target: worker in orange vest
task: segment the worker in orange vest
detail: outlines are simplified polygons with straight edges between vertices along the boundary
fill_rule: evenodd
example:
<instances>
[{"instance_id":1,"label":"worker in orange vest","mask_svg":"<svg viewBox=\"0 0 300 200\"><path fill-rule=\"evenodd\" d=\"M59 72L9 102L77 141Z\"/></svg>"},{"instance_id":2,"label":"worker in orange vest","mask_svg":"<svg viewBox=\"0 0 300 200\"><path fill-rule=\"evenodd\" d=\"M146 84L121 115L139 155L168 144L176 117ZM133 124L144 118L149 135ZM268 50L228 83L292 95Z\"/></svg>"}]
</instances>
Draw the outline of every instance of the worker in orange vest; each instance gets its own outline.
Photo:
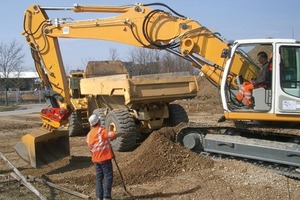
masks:
<instances>
[{"instance_id":1,"label":"worker in orange vest","mask_svg":"<svg viewBox=\"0 0 300 200\"><path fill-rule=\"evenodd\" d=\"M245 101L246 105L250 108L254 106L253 104L252 95L252 90L255 88L263 87L265 88L269 88L271 83L271 74L272 68L271 70L272 65L271 60L269 63L267 53L263 51L262 51L257 54L258 60L262 66L260 70L257 78L253 79L251 79L251 83L247 81L243 82L242 87L240 88L238 93L236 99L241 102L245 99Z\"/></svg>"},{"instance_id":2,"label":"worker in orange vest","mask_svg":"<svg viewBox=\"0 0 300 200\"><path fill-rule=\"evenodd\" d=\"M92 128L87 135L87 142L89 147L92 154L92 161L95 165L96 173L96 193L97 199L101 200L106 199L111 199L111 195L113 180L113 174L112 159L114 158L114 154L111 146L110 141L117 137L122 135L122 133L118 133L114 131L107 130L100 125L100 117L94 114L89 117L89 123Z\"/></svg>"}]
</instances>

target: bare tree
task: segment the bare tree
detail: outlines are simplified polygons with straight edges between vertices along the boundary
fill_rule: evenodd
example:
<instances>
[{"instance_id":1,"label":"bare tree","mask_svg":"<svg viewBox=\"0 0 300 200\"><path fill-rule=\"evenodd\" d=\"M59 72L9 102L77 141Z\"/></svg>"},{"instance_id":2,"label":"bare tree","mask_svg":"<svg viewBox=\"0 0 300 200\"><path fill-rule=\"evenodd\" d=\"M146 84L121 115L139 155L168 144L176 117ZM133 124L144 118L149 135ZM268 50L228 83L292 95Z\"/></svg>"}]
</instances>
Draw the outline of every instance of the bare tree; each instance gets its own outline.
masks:
<instances>
[{"instance_id":1,"label":"bare tree","mask_svg":"<svg viewBox=\"0 0 300 200\"><path fill-rule=\"evenodd\" d=\"M161 71L167 73L169 73L175 71L174 67L175 63L175 61L171 53L167 52L163 53L161 60L161 64L162 68Z\"/></svg>"},{"instance_id":2,"label":"bare tree","mask_svg":"<svg viewBox=\"0 0 300 200\"><path fill-rule=\"evenodd\" d=\"M165 73L180 72L187 71L191 73L189 74L195 74L195 68L190 64L192 63L188 61L167 51L160 51L151 49L141 48L134 48L129 51L129 60L135 64L131 66L129 70L130 74L135 75L151 74L160 73Z\"/></svg>"},{"instance_id":3,"label":"bare tree","mask_svg":"<svg viewBox=\"0 0 300 200\"><path fill-rule=\"evenodd\" d=\"M113 61L115 61L119 59L119 55L117 49L113 48L110 48L109 51L110 55L110 59Z\"/></svg>"},{"instance_id":4,"label":"bare tree","mask_svg":"<svg viewBox=\"0 0 300 200\"><path fill-rule=\"evenodd\" d=\"M191 62L188 61L181 57L175 55L169 52L164 52L161 57L161 62L162 70L160 71L168 73L173 72L180 72L187 71L191 73L189 74L195 74L198 70L192 66Z\"/></svg>"},{"instance_id":5,"label":"bare tree","mask_svg":"<svg viewBox=\"0 0 300 200\"><path fill-rule=\"evenodd\" d=\"M174 61L176 64L176 71L177 71L181 72L186 71L190 72L190 74L196 74L194 73L198 74L199 72L199 70L197 68L193 67L191 62L188 61L183 58L178 56L174 56Z\"/></svg>"},{"instance_id":6,"label":"bare tree","mask_svg":"<svg viewBox=\"0 0 300 200\"><path fill-rule=\"evenodd\" d=\"M0 65L1 79L3 79L5 91L5 106L8 106L8 96L7 92L9 87L9 81L12 73L15 72L20 72L22 69L22 65L24 61L24 56L25 56L22 52L22 46L21 46L14 40L8 44L1 42L0 47Z\"/></svg>"},{"instance_id":7,"label":"bare tree","mask_svg":"<svg viewBox=\"0 0 300 200\"><path fill-rule=\"evenodd\" d=\"M15 70L15 77L12 77L16 80L15 81L14 85L18 88L20 89L25 82L25 80L21 78L22 76L22 72L26 71L27 69L27 68L21 65Z\"/></svg>"},{"instance_id":8,"label":"bare tree","mask_svg":"<svg viewBox=\"0 0 300 200\"><path fill-rule=\"evenodd\" d=\"M159 63L160 57L159 51L151 49L141 48L134 48L129 51L129 60L134 64L131 68L130 70L132 73L132 75L137 75L150 74L159 73L161 68Z\"/></svg>"}]
</instances>

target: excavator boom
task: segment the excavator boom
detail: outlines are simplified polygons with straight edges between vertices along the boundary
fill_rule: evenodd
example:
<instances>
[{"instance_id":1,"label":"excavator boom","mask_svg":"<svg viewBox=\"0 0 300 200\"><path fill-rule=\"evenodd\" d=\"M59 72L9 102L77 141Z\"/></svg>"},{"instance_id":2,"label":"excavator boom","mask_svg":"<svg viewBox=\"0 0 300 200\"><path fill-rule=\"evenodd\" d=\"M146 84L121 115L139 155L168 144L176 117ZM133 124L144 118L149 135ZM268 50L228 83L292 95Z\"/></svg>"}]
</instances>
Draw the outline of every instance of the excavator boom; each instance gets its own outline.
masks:
<instances>
[{"instance_id":1,"label":"excavator boom","mask_svg":"<svg viewBox=\"0 0 300 200\"><path fill-rule=\"evenodd\" d=\"M64 71L61 67L62 65L60 53L58 50L57 38L81 38L112 41L140 47L155 49L163 49L171 52L188 60L192 63L217 84L220 84L220 79L223 70L224 58L220 57L224 49L228 48L226 42L222 40L220 36L193 20L180 15L176 16L162 10L152 9L148 6L139 4L132 6L81 6L76 3L72 9L75 12L91 12L122 13L117 16L100 19L73 21L65 19L55 19L49 20L45 12L47 10L69 10L72 8L43 8L36 5L30 7L25 13L26 22L24 34L29 42L34 44L37 41L39 41L38 47L36 44L36 50L42 55L43 63L47 63L46 68L54 74L58 74L54 70ZM60 93L63 94L65 90L62 86L65 80L55 78L55 81L60 83L61 86ZM28 34L35 30L36 34ZM30 17L33 12L35 17ZM61 77L66 76L61 73ZM53 66L51 70L49 65ZM50 81L54 86L53 81Z\"/></svg>"}]
</instances>

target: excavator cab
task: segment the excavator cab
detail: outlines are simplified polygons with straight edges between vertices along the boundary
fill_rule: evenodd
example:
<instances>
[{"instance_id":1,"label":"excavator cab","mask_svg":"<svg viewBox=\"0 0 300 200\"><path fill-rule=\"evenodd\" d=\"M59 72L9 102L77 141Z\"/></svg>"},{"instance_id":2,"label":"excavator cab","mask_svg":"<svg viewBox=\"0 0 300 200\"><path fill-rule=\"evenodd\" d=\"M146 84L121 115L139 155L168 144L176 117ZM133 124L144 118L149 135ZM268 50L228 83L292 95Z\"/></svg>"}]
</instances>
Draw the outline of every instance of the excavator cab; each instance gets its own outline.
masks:
<instances>
[{"instance_id":1,"label":"excavator cab","mask_svg":"<svg viewBox=\"0 0 300 200\"><path fill-rule=\"evenodd\" d=\"M281 117L283 121L288 119L282 115L290 113L299 114L300 110L299 106L300 88L300 76L298 76L300 69L300 45L293 40L263 39L261 40L240 40L235 43L231 50L232 53L226 64L224 72L226 78L222 79L221 89L222 99L226 117L228 119L241 119L242 113L244 117L247 120L278 121ZM269 61L269 77L270 83L256 86L249 93L251 99L252 97L253 107L245 107L245 101L238 101L237 96L239 92L244 91L245 83L251 83L251 79L256 78L262 66L257 62L257 54L262 51L267 53Z\"/></svg>"},{"instance_id":2,"label":"excavator cab","mask_svg":"<svg viewBox=\"0 0 300 200\"><path fill-rule=\"evenodd\" d=\"M261 87L257 93L256 90L257 88L253 89L250 85L253 86L252 81L257 78L262 66L258 61L257 56L259 52L264 52L268 55L270 55L274 52L272 50L273 48L271 44L251 43L243 43L233 47L233 52L232 56L225 67L229 69L225 89L227 97L228 106L230 110L234 111L238 109L246 108L248 102L253 102L253 106L257 105L254 102L264 99L259 97L264 93L267 95L271 93L268 92L264 92L265 86ZM267 103L270 104L269 97Z\"/></svg>"}]
</instances>

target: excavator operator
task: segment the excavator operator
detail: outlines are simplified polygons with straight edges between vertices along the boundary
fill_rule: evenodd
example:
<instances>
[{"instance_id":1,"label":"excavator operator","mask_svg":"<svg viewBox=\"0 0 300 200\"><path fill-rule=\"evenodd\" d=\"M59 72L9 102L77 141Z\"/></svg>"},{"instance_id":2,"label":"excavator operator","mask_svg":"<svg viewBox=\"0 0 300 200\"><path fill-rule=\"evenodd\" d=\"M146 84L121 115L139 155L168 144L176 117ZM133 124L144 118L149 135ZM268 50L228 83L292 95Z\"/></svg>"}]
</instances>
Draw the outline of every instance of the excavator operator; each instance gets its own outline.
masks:
<instances>
[{"instance_id":1,"label":"excavator operator","mask_svg":"<svg viewBox=\"0 0 300 200\"><path fill-rule=\"evenodd\" d=\"M240 102L242 102L245 98L246 108L253 108L254 104L252 96L252 90L255 88L263 87L264 88L270 88L271 80L271 71L272 69L270 68L272 63L270 59L269 63L267 53L263 51L262 51L257 54L257 57L259 62L262 66L257 77L250 80L252 81L250 82L247 81L243 82L242 87L240 88L236 98Z\"/></svg>"}]
</instances>

